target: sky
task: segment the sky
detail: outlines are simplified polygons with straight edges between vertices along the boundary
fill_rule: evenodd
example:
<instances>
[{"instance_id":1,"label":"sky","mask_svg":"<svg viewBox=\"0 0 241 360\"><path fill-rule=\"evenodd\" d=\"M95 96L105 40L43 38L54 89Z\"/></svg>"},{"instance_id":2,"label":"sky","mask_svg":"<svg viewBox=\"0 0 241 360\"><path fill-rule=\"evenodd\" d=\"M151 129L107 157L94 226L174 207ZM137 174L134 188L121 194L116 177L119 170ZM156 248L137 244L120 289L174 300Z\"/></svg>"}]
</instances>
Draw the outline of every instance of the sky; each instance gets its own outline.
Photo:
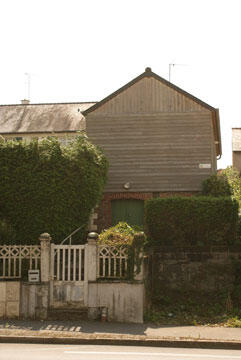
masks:
<instances>
[{"instance_id":1,"label":"sky","mask_svg":"<svg viewBox=\"0 0 241 360\"><path fill-rule=\"evenodd\" d=\"M171 67L171 82L205 102L220 110L220 114L223 156L218 162L218 168L224 168L232 163L231 148L231 127L241 127L241 118L239 107L241 96L239 85L241 78L241 19L241 0L20 0L0 0L0 104L14 104L29 96L31 103L99 101L143 72L148 65L152 71L169 80L169 64L177 64Z\"/></svg>"}]
</instances>

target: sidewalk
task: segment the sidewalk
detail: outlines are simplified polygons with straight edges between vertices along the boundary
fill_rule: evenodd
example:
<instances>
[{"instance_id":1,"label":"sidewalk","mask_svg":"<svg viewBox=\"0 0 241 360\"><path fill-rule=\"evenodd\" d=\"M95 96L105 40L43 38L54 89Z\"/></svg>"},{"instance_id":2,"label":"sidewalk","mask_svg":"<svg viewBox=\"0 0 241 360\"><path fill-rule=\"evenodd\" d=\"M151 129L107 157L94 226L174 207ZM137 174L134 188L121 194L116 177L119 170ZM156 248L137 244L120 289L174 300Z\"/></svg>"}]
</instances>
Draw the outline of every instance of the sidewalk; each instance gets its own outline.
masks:
<instances>
[{"instance_id":1,"label":"sidewalk","mask_svg":"<svg viewBox=\"0 0 241 360\"><path fill-rule=\"evenodd\" d=\"M77 344L130 345L151 346L186 347L218 348L241 349L241 328L208 327L202 326L159 326L152 324L129 324L101 322L73 321L34 321L12 320L0 320L0 342L24 343Z\"/></svg>"}]
</instances>

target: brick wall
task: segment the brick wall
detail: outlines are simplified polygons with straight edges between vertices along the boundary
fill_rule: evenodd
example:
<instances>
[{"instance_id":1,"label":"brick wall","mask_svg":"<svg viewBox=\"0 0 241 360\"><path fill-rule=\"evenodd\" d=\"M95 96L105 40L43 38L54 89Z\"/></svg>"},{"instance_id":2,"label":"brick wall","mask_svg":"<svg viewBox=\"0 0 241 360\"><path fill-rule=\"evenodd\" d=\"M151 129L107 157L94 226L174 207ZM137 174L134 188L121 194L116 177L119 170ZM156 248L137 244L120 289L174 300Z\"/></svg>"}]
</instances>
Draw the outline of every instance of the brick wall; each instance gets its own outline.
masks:
<instances>
[{"instance_id":1,"label":"brick wall","mask_svg":"<svg viewBox=\"0 0 241 360\"><path fill-rule=\"evenodd\" d=\"M196 193L190 192L149 192L143 193L145 192L122 192L118 193L105 193L101 202L95 211L95 218L93 224L94 225L93 229L99 233L103 230L111 226L111 201L119 199L128 199L145 200L149 199L153 197L167 197L176 195L183 196L192 196Z\"/></svg>"}]
</instances>

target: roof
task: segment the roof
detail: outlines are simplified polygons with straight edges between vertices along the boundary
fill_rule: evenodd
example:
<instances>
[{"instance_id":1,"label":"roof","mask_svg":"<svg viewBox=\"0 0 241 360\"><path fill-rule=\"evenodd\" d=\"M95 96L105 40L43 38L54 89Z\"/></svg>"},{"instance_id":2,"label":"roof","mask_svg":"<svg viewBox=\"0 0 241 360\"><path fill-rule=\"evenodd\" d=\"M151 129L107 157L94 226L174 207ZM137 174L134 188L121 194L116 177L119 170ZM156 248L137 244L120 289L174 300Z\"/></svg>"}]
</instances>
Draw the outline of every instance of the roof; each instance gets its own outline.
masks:
<instances>
[{"instance_id":1,"label":"roof","mask_svg":"<svg viewBox=\"0 0 241 360\"><path fill-rule=\"evenodd\" d=\"M192 95L161 77L155 73L151 71L151 68L147 67L144 73L143 73L119 89L92 106L87 109L83 111L83 115L85 116L94 111L113 98L123 92L130 87L135 84L142 79L146 77L152 77L159 81L178 92L212 112L212 117L214 132L214 139L216 146L216 152L217 156L221 156L222 152L221 141L220 125L219 114L219 110L213 107Z\"/></svg>"},{"instance_id":2,"label":"roof","mask_svg":"<svg viewBox=\"0 0 241 360\"><path fill-rule=\"evenodd\" d=\"M217 156L222 154L220 128L219 111L213 107L204 102L152 72L150 68L146 68L146 71L116 91L99 102L60 103L44 104L28 104L6 105L0 105L0 134L40 133L63 132L74 132L82 130L85 130L85 116L98 108L145 77L152 77L192 100L212 112L212 117L214 133L214 139L216 146L216 152Z\"/></svg>"},{"instance_id":3,"label":"roof","mask_svg":"<svg viewBox=\"0 0 241 360\"><path fill-rule=\"evenodd\" d=\"M63 103L41 104L29 104L25 105L21 104L13 105L0 105L0 134L5 134L34 133L63 132L70 132L74 131L85 130L85 119L82 112L95 104L94 102L88 102L84 103L80 102L81 103Z\"/></svg>"}]
</instances>

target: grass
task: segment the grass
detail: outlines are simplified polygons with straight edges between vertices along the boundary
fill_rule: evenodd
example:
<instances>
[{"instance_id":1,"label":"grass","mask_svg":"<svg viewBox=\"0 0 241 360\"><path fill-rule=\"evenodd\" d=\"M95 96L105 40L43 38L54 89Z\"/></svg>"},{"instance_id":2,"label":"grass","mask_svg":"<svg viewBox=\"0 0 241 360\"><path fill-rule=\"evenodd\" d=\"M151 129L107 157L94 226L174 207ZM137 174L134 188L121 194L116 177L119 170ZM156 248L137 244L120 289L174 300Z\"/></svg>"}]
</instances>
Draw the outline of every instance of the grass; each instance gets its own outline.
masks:
<instances>
[{"instance_id":1,"label":"grass","mask_svg":"<svg viewBox=\"0 0 241 360\"><path fill-rule=\"evenodd\" d=\"M192 325L197 326L201 325L208 326L214 326L237 327L241 328L241 297L234 293L230 295L228 292L211 293L199 293L184 291L168 291L164 290L162 296L152 296L152 305L148 311L145 314L144 320L147 322L153 322L159 325Z\"/></svg>"}]
</instances>

